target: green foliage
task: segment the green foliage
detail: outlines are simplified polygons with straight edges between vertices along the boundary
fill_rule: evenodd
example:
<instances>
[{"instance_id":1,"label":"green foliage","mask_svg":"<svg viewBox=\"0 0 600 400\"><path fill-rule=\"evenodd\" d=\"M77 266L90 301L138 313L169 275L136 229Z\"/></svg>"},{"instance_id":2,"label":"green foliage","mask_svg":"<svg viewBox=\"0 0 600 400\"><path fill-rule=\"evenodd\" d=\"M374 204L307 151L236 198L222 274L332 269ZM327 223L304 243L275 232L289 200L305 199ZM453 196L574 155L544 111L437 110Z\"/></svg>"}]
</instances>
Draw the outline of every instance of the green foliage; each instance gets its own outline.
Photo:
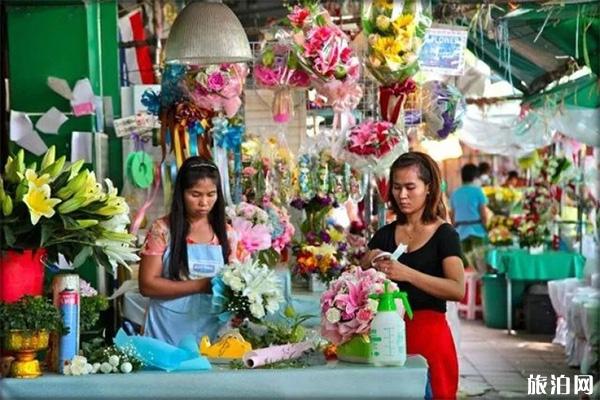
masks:
<instances>
[{"instance_id":1,"label":"green foliage","mask_svg":"<svg viewBox=\"0 0 600 400\"><path fill-rule=\"evenodd\" d=\"M248 325L242 325L239 329L241 334L247 341L251 343L253 348L261 348L292 343L297 343L305 340L306 336L305 328L301 324L314 316L310 315L294 315L286 318L283 322L275 322L261 321L257 324L259 329L254 329Z\"/></svg>"},{"instance_id":2,"label":"green foliage","mask_svg":"<svg viewBox=\"0 0 600 400\"><path fill-rule=\"evenodd\" d=\"M93 329L98 320L100 316L100 312L108 309L109 305L108 299L102 295L95 295L97 296L81 297L80 320L81 331L87 331Z\"/></svg>"},{"instance_id":3,"label":"green foliage","mask_svg":"<svg viewBox=\"0 0 600 400\"><path fill-rule=\"evenodd\" d=\"M13 303L0 303L0 336L5 336L11 330L35 331L42 330L46 330L50 332L57 332L62 335L68 333L68 328L64 326L62 315L58 309L54 307L49 299L42 297L25 296L18 301Z\"/></svg>"}]
</instances>

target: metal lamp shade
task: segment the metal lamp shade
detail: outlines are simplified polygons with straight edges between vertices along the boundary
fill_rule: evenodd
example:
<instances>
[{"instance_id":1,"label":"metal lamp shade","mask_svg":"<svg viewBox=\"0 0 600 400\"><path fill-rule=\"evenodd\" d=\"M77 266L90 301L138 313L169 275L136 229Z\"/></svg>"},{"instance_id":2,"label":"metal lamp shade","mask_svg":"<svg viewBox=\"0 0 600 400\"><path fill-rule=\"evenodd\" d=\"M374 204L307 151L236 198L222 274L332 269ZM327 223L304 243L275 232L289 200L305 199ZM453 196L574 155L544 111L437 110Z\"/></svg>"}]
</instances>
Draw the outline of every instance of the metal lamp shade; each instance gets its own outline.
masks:
<instances>
[{"instance_id":1,"label":"metal lamp shade","mask_svg":"<svg viewBox=\"0 0 600 400\"><path fill-rule=\"evenodd\" d=\"M191 2L178 14L171 28L166 44L166 62L193 65L201 65L227 63L234 63L250 61L252 57L248 39L243 27L231 9L220 2Z\"/></svg>"}]
</instances>

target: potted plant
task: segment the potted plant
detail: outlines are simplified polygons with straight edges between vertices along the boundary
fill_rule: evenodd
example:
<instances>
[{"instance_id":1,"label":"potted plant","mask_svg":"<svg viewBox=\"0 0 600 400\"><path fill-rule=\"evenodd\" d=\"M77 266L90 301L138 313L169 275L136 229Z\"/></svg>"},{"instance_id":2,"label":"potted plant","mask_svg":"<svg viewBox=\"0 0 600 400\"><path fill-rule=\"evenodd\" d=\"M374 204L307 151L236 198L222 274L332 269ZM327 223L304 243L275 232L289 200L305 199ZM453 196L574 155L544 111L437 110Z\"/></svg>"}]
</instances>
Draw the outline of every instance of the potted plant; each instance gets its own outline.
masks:
<instances>
[{"instance_id":1,"label":"potted plant","mask_svg":"<svg viewBox=\"0 0 600 400\"><path fill-rule=\"evenodd\" d=\"M38 295L42 293L43 261L58 262L58 255L62 254L76 268L82 265L89 257L93 257L98 265L103 265L112 271L120 264L138 260L133 244L134 236L126 231L129 209L123 197L117 196L117 191L109 179L105 179L105 185L96 181L95 173L83 168L83 159L66 167L65 156L56 159L54 145L45 154L38 169L37 162L25 167L24 151L20 150L14 157L9 156L0 181L0 203L1 207L0 230L0 300L9 302L17 300L25 294ZM18 280L10 277L19 276Z\"/></svg>"},{"instance_id":2,"label":"potted plant","mask_svg":"<svg viewBox=\"0 0 600 400\"><path fill-rule=\"evenodd\" d=\"M0 303L0 335L4 341L4 349L15 352L16 359L11 366L11 375L20 378L33 378L41 375L39 363L36 358L36 352L48 347L49 336L51 332L56 332L60 335L67 334L67 329L64 325L60 311L54 307L49 299L40 296L36 297L26 295L16 302L10 303Z\"/></svg>"}]
</instances>

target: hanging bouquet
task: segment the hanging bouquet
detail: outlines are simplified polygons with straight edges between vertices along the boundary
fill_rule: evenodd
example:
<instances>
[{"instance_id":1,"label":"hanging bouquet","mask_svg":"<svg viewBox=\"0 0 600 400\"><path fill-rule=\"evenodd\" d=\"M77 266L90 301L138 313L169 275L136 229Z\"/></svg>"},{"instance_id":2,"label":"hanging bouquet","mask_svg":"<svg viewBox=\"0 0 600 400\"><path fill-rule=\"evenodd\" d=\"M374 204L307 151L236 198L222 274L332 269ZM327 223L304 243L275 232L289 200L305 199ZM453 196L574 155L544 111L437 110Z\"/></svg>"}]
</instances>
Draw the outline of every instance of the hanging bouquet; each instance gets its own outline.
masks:
<instances>
[{"instance_id":1,"label":"hanging bouquet","mask_svg":"<svg viewBox=\"0 0 600 400\"><path fill-rule=\"evenodd\" d=\"M334 111L340 112L353 109L357 106L362 94L358 81L360 76L360 61L351 48L349 38L339 27L332 23L326 10L322 8L317 1L306 1L304 6L295 6L288 15L287 19L293 30L293 42L292 49L300 65L310 76L314 86L320 94L327 98L328 104L334 107Z\"/></svg>"},{"instance_id":2,"label":"hanging bouquet","mask_svg":"<svg viewBox=\"0 0 600 400\"><path fill-rule=\"evenodd\" d=\"M55 158L55 148L53 145L45 154L38 168L35 162L26 167L24 161L25 155L22 148L15 157L9 155L0 184L0 201L2 210L0 244L2 250L46 249L48 262L57 263L59 253L64 255L67 261L72 263L73 269L81 266L89 257L93 257L97 264L104 266L113 273L119 264L128 267L128 262L138 261L137 250L133 245L135 237L127 232L129 208L123 197L117 196L117 190L109 179L105 179L105 186L96 181L95 173L82 168L84 161L80 160L65 168L66 157Z\"/></svg>"},{"instance_id":3,"label":"hanging bouquet","mask_svg":"<svg viewBox=\"0 0 600 400\"><path fill-rule=\"evenodd\" d=\"M363 270L359 267L355 266L342 273L340 277L330 283L328 289L321 295L321 335L334 344L338 345L346 342L356 335L369 335L371 323L377 310L378 302L368 297L372 294L381 294L384 290L385 274L374 269ZM388 286L390 291L398 290L396 283L390 282Z\"/></svg>"},{"instance_id":4,"label":"hanging bouquet","mask_svg":"<svg viewBox=\"0 0 600 400\"><path fill-rule=\"evenodd\" d=\"M505 187L484 186L482 189L488 200L488 207L496 214L508 216L513 208L521 201L523 197L522 192L516 189Z\"/></svg>"},{"instance_id":5,"label":"hanging bouquet","mask_svg":"<svg viewBox=\"0 0 600 400\"><path fill-rule=\"evenodd\" d=\"M272 228L270 224L269 215L262 209L250 203L243 202L234 206L227 206L226 212L236 236L238 248L234 249L237 259L244 260L248 258L259 251L271 248L271 238Z\"/></svg>"},{"instance_id":6,"label":"hanging bouquet","mask_svg":"<svg viewBox=\"0 0 600 400\"><path fill-rule=\"evenodd\" d=\"M442 140L446 138L462 125L462 120L466 111L466 104L463 96L458 89L451 85L438 81L428 81L422 87L422 102L423 106L422 117L425 123L424 136L430 139L437 140Z\"/></svg>"},{"instance_id":7,"label":"hanging bouquet","mask_svg":"<svg viewBox=\"0 0 600 400\"><path fill-rule=\"evenodd\" d=\"M246 76L249 73L245 64L240 63L238 64L227 64L203 66L193 69L189 72L187 77L188 81L186 87L189 91L190 96L199 107L215 111L223 111L230 118L236 114L242 103L240 96L241 96Z\"/></svg>"},{"instance_id":8,"label":"hanging bouquet","mask_svg":"<svg viewBox=\"0 0 600 400\"><path fill-rule=\"evenodd\" d=\"M305 71L301 69L295 54L292 50L292 38L290 30L278 29L270 40L264 42L260 53L254 64L253 74L256 84L260 87L276 90L275 91L272 107L272 112L273 120L278 123L286 123L293 117L293 102L291 92L291 88L307 88L310 84L310 77Z\"/></svg>"},{"instance_id":9,"label":"hanging bouquet","mask_svg":"<svg viewBox=\"0 0 600 400\"><path fill-rule=\"evenodd\" d=\"M398 3L392 0L377 0L363 7L362 18L362 27L368 41L367 57L365 61L366 66L374 78L381 84L380 91L380 111L383 119L395 123L409 95L415 91L417 87L410 77L416 74L419 68L418 57L427 29L432 21L421 11L421 1L407 1Z\"/></svg>"},{"instance_id":10,"label":"hanging bouquet","mask_svg":"<svg viewBox=\"0 0 600 400\"><path fill-rule=\"evenodd\" d=\"M420 1L410 1L401 2L401 8L397 6L393 0L375 0L369 6L363 7L362 18L362 26L369 43L366 65L371 73L381 85L388 86L402 82L415 74L418 70L418 56L425 37L426 32L432 21L422 11Z\"/></svg>"},{"instance_id":11,"label":"hanging bouquet","mask_svg":"<svg viewBox=\"0 0 600 400\"><path fill-rule=\"evenodd\" d=\"M256 323L268 314L274 314L279 308L281 303L284 299L281 287L275 272L266 266L255 261L248 260L242 263L235 262L225 266L220 275L212 278L212 312L218 314L220 321L226 321L233 317L243 320L247 318Z\"/></svg>"},{"instance_id":12,"label":"hanging bouquet","mask_svg":"<svg viewBox=\"0 0 600 400\"><path fill-rule=\"evenodd\" d=\"M408 151L408 139L398 131L391 122L385 121L375 121L368 119L350 129L345 139L341 141L342 148L341 151L344 159L354 167L362 170L371 172L376 178L380 196L384 199L387 194L387 176L389 168L397 157Z\"/></svg>"}]
</instances>

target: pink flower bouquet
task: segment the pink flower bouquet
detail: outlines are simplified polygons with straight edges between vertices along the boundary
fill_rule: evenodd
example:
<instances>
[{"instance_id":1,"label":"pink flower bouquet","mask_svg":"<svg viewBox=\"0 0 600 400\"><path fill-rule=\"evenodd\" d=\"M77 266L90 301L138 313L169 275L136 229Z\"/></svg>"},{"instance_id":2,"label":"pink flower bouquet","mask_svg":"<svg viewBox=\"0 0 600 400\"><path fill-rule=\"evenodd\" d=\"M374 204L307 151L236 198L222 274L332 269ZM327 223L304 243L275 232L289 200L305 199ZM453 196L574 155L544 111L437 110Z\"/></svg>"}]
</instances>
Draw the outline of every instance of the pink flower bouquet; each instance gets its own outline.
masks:
<instances>
[{"instance_id":1,"label":"pink flower bouquet","mask_svg":"<svg viewBox=\"0 0 600 400\"><path fill-rule=\"evenodd\" d=\"M378 185L382 198L384 197L385 183L389 168L397 157L408 151L408 139L393 126L395 125L388 121L376 121L368 119L350 129L345 138L342 138L339 143L340 153L345 161L349 163L352 167L373 173L378 181Z\"/></svg>"},{"instance_id":2,"label":"pink flower bouquet","mask_svg":"<svg viewBox=\"0 0 600 400\"><path fill-rule=\"evenodd\" d=\"M276 90L272 106L272 113L274 121L280 123L287 123L293 117L293 103L291 93L291 88L307 88L310 84L310 77L300 66L297 58L292 49L292 40L290 32L280 29L273 35L273 39L264 43L260 55L255 61L253 71L253 75L256 82L259 87Z\"/></svg>"},{"instance_id":3,"label":"pink flower bouquet","mask_svg":"<svg viewBox=\"0 0 600 400\"><path fill-rule=\"evenodd\" d=\"M223 111L230 118L236 114L242 103L240 98L248 71L245 64L222 64L216 65L202 66L192 72L189 84L187 86L190 96L199 107L215 111Z\"/></svg>"},{"instance_id":4,"label":"pink flower bouquet","mask_svg":"<svg viewBox=\"0 0 600 400\"><path fill-rule=\"evenodd\" d=\"M259 251L267 249L271 247L271 238L272 228L269 222L269 216L265 211L258 207L248 203L243 202L235 206L227 207L226 212L236 236L237 244L237 248L231 250L235 252L236 258L241 261L247 260L250 256Z\"/></svg>"},{"instance_id":5,"label":"pink flower bouquet","mask_svg":"<svg viewBox=\"0 0 600 400\"><path fill-rule=\"evenodd\" d=\"M335 345L339 345L349 341L354 335L368 335L374 315L377 309L378 301L369 298L369 294L381 294L384 290L385 274L379 272L374 269L363 270L359 267L354 267L342 273L340 277L330 283L328 288L321 297L321 335ZM391 282L388 287L390 291L399 289L395 283Z\"/></svg>"},{"instance_id":6,"label":"pink flower bouquet","mask_svg":"<svg viewBox=\"0 0 600 400\"><path fill-rule=\"evenodd\" d=\"M293 50L300 64L310 75L316 89L327 98L329 104L339 111L355 108L360 100L362 92L358 84L360 76L360 61L351 48L349 38L341 29L330 21L328 13L316 3L305 7L295 6L287 18L294 30L294 41Z\"/></svg>"}]
</instances>

